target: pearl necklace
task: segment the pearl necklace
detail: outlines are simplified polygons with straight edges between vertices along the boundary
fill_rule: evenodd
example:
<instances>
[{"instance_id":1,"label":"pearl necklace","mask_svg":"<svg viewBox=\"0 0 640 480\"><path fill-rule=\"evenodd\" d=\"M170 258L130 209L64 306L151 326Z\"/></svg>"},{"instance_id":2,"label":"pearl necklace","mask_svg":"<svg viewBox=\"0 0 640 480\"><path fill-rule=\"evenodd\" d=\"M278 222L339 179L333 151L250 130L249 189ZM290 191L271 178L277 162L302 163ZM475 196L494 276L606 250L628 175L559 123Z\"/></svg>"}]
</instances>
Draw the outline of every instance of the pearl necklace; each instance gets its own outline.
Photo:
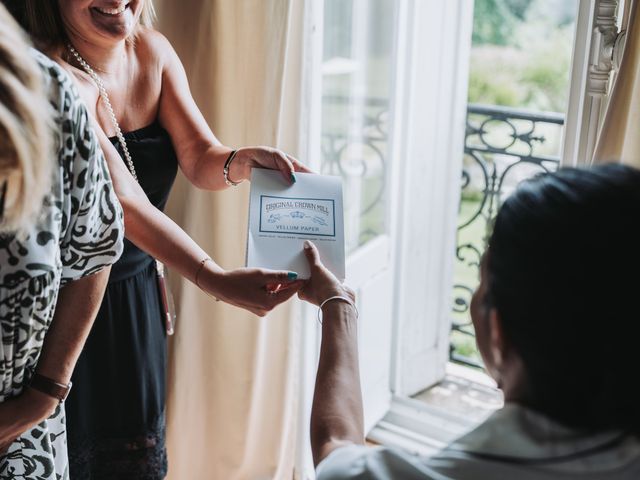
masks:
<instances>
[{"instance_id":1,"label":"pearl necklace","mask_svg":"<svg viewBox=\"0 0 640 480\"><path fill-rule=\"evenodd\" d=\"M119 143L124 153L126 163L131 174L135 180L139 183L133 161L126 144L125 139L115 115L112 105L102 79L98 76L94 70L84 59L70 43L68 43L67 48L84 70L94 81L98 88L100 96L104 103L111 118L116 134Z\"/></svg>"}]
</instances>

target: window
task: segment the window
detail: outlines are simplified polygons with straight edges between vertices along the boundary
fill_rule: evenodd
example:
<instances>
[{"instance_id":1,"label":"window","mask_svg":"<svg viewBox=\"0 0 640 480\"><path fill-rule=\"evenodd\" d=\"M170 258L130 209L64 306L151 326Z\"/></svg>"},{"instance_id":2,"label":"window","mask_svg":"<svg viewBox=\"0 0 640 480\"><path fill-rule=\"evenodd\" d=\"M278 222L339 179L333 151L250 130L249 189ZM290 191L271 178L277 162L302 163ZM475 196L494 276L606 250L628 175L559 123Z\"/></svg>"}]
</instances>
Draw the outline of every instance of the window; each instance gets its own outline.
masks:
<instances>
[{"instance_id":1,"label":"window","mask_svg":"<svg viewBox=\"0 0 640 480\"><path fill-rule=\"evenodd\" d=\"M495 0L476 0L472 49L468 59L470 70L465 120L463 163L457 164L463 180L457 184L459 199L455 243L447 244L448 224L431 213L424 214L431 227L427 240L418 232L428 253L405 262L398 261L396 281L420 268L437 272L437 278L430 275L413 276L411 283L420 285L428 302L421 301L418 290L397 292L395 303L401 306L394 322L397 330L396 375L392 387L394 398L390 411L371 434L376 440L398 444L423 453L442 446L473 426L500 404L500 396L490 394L482 368L468 311L471 295L477 284L479 263L494 218L501 204L520 181L542 171L553 171L561 165L563 156L568 155L567 164L577 164L576 158L588 162L608 91L607 80L611 70L611 47L615 39L617 2L586 2L539 0L523 1ZM463 57L464 15L458 21L458 47L452 41L439 43L461 62ZM432 292L440 294L444 283L453 291L453 306L446 319L436 305L442 306ZM440 174L446 162L456 163L452 150L448 156L424 158L434 164L428 173L446 182L446 175ZM450 89L439 83L439 93L455 105L463 85ZM423 182L438 192L436 197L441 204L452 200L445 190L429 182L425 175ZM444 258L452 254L454 277L449 278L447 260L438 262L438 254ZM440 133L449 141L455 138L456 124L448 123L449 131ZM401 242L411 243L412 233L400 232ZM450 348L446 359L441 355L445 344ZM439 66L441 74L451 67L444 63ZM449 336L444 343L441 335L445 330ZM429 137L431 142L438 142L440 137ZM408 143L421 141L409 136ZM483 14L487 20L483 25L479 20ZM496 11L505 17L498 22ZM447 359L456 363L445 367Z\"/></svg>"},{"instance_id":2,"label":"window","mask_svg":"<svg viewBox=\"0 0 640 480\"><path fill-rule=\"evenodd\" d=\"M395 3L384 0L326 0L324 4L324 26L322 76L322 173L342 176L344 185L346 240L347 253L351 253L369 241L387 232L387 174L389 163L389 139L388 124L393 62L392 55L395 37Z\"/></svg>"},{"instance_id":3,"label":"window","mask_svg":"<svg viewBox=\"0 0 640 480\"><path fill-rule=\"evenodd\" d=\"M568 103L571 61L577 5L577 0L550 1L546 0L511 1L497 0L477 0L474 16L473 40L470 59L469 86L462 182L454 265L453 312L450 357L452 361L481 368L481 360L477 351L469 310L471 296L477 285L480 256L485 249L492 222L502 202L520 181L541 172L556 170L560 164L565 116Z\"/></svg>"},{"instance_id":4,"label":"window","mask_svg":"<svg viewBox=\"0 0 640 480\"><path fill-rule=\"evenodd\" d=\"M342 175L344 182L347 247L347 282L356 290L361 321L359 327L361 378L365 411L365 426L371 439L428 454L476 425L501 402L482 368L468 314L469 300L477 282L479 261L496 211L519 181L541 171L553 171L563 163L574 164L589 156L606 99L611 61L610 47L615 38L618 0L474 0L461 0L328 0L306 3L315 12L313 23L318 32L318 119L318 155L323 173ZM320 333L313 321L315 310L308 309L309 322L304 323L303 388L300 438L305 442ZM466 400L456 405L434 405L446 397ZM298 463L303 471L310 471L308 451ZM470 413L471 403L479 407Z\"/></svg>"}]
</instances>

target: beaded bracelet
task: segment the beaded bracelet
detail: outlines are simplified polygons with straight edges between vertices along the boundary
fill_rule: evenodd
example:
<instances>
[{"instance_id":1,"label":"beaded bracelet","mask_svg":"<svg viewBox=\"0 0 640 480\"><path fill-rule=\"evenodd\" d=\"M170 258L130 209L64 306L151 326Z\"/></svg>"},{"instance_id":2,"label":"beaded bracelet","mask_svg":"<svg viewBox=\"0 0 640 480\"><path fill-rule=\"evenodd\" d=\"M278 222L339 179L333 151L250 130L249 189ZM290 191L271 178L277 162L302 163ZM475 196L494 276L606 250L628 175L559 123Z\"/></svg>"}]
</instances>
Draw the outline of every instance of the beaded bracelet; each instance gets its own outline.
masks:
<instances>
[{"instance_id":1,"label":"beaded bracelet","mask_svg":"<svg viewBox=\"0 0 640 480\"><path fill-rule=\"evenodd\" d=\"M228 186L237 186L242 182L235 182L229 178L229 172L231 163L234 159L238 152L238 150L232 150L224 164L223 171L223 175L225 182Z\"/></svg>"}]
</instances>

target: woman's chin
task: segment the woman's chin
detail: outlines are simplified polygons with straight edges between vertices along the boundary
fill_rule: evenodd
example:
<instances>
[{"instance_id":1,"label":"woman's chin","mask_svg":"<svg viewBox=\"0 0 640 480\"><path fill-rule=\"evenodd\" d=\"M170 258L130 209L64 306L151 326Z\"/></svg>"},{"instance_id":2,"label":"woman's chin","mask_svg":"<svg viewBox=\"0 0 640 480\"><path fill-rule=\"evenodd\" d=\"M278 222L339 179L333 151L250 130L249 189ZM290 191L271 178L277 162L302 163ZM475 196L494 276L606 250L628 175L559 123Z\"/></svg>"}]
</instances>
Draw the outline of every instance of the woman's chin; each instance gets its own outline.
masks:
<instances>
[{"instance_id":1,"label":"woman's chin","mask_svg":"<svg viewBox=\"0 0 640 480\"><path fill-rule=\"evenodd\" d=\"M124 12L116 15L105 14L94 8L91 9L91 17L92 25L97 32L103 37L107 37L115 41L124 40L133 34L137 22L131 9L127 7Z\"/></svg>"}]
</instances>

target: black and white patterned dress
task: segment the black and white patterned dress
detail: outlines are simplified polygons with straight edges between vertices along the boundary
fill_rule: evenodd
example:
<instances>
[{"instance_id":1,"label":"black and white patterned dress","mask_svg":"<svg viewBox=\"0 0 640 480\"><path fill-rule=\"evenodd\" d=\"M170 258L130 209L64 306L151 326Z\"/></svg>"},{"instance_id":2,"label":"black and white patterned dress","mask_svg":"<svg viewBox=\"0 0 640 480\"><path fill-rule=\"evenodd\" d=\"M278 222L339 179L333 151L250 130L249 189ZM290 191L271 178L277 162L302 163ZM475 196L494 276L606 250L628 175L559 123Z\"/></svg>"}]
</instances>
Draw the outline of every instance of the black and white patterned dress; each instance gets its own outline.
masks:
<instances>
[{"instance_id":1,"label":"black and white patterned dress","mask_svg":"<svg viewBox=\"0 0 640 480\"><path fill-rule=\"evenodd\" d=\"M0 403L17 395L23 391L38 360L46 333L53 317L59 288L67 283L93 273L115 262L121 256L124 230L122 210L115 196L105 161L94 132L89 125L87 111L69 77L57 64L33 49L33 54L43 71L51 103L55 110L59 134L58 167L55 172L52 190L44 202L42 217L23 240L9 236L0 236L0 329L2 337L0 344ZM14 441L0 461L0 479L53 480L68 478L68 465L64 405L58 407L53 415Z\"/></svg>"}]
</instances>

